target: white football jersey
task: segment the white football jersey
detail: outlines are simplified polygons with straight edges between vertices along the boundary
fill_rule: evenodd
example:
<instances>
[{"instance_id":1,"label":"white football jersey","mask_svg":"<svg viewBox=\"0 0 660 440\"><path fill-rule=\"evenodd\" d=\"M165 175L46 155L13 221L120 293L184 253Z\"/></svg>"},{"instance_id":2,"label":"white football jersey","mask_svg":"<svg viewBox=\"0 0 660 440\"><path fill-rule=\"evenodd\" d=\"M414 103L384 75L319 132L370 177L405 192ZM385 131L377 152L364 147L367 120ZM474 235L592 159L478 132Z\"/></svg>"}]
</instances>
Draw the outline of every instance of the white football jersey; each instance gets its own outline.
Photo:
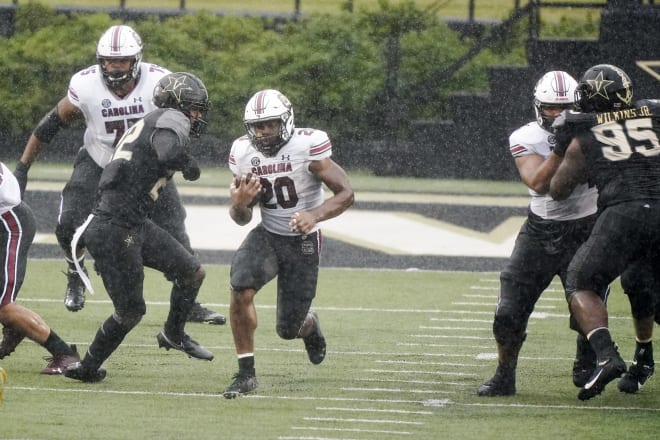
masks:
<instances>
[{"instance_id":1,"label":"white football jersey","mask_svg":"<svg viewBox=\"0 0 660 440\"><path fill-rule=\"evenodd\" d=\"M99 166L105 167L110 160L117 142L131 125L156 108L152 101L154 88L159 80L170 71L157 65L141 61L139 80L132 92L121 99L108 88L103 80L99 65L93 65L77 73L71 78L68 90L68 99L81 110L85 117L86 127L83 146Z\"/></svg>"},{"instance_id":2,"label":"white football jersey","mask_svg":"<svg viewBox=\"0 0 660 440\"><path fill-rule=\"evenodd\" d=\"M272 157L267 157L254 148L247 136L239 137L232 145L229 158L229 166L234 175L239 176L249 173L260 178L265 192L260 202L262 224L268 231L282 235L300 235L290 230L289 221L294 212L310 210L322 204L324 199L323 182L309 171L310 162L329 158L332 153L332 144L324 131L307 128L296 128L289 141ZM313 230L318 230L318 224Z\"/></svg>"},{"instance_id":3,"label":"white football jersey","mask_svg":"<svg viewBox=\"0 0 660 440\"><path fill-rule=\"evenodd\" d=\"M0 162L0 214L3 214L21 203L20 187L16 178L4 163Z\"/></svg>"},{"instance_id":4,"label":"white football jersey","mask_svg":"<svg viewBox=\"0 0 660 440\"><path fill-rule=\"evenodd\" d=\"M545 219L562 221L582 218L595 213L597 209L597 189L586 184L579 184L567 199L559 201L554 200L547 194L543 195L537 193L530 188L529 193L532 197L530 204L530 210L535 214ZM514 131L509 138L509 146L510 152L514 158L535 154L539 155L546 159L550 154L556 142L555 136L541 127L537 122L531 122Z\"/></svg>"}]
</instances>

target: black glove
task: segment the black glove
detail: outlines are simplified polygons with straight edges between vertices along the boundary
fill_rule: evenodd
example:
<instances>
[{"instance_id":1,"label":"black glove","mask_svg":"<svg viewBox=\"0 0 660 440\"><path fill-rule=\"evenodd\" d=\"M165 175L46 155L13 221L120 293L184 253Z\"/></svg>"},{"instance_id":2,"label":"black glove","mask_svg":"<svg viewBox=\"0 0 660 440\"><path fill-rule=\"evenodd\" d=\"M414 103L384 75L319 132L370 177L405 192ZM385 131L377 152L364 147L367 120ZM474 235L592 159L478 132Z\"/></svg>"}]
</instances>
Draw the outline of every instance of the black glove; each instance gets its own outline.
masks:
<instances>
[{"instance_id":1,"label":"black glove","mask_svg":"<svg viewBox=\"0 0 660 440\"><path fill-rule=\"evenodd\" d=\"M23 199L28 179L28 173L29 167L23 163L19 160L14 171L14 174L19 184L21 199Z\"/></svg>"},{"instance_id":2,"label":"black glove","mask_svg":"<svg viewBox=\"0 0 660 440\"><path fill-rule=\"evenodd\" d=\"M189 161L183 169L182 172L184 179L190 181L195 181L199 179L201 174L201 171L197 162L193 157L190 157Z\"/></svg>"},{"instance_id":3,"label":"black glove","mask_svg":"<svg viewBox=\"0 0 660 440\"><path fill-rule=\"evenodd\" d=\"M552 151L558 156L563 157L570 143L574 136L573 130L571 130L567 125L563 125L556 128L555 131L555 135L556 143Z\"/></svg>"},{"instance_id":4,"label":"black glove","mask_svg":"<svg viewBox=\"0 0 660 440\"><path fill-rule=\"evenodd\" d=\"M566 123L566 111L562 111L562 113L556 117L552 125L552 131L554 131L556 143L552 150L557 156L563 157L574 135L573 131L570 125Z\"/></svg>"}]
</instances>

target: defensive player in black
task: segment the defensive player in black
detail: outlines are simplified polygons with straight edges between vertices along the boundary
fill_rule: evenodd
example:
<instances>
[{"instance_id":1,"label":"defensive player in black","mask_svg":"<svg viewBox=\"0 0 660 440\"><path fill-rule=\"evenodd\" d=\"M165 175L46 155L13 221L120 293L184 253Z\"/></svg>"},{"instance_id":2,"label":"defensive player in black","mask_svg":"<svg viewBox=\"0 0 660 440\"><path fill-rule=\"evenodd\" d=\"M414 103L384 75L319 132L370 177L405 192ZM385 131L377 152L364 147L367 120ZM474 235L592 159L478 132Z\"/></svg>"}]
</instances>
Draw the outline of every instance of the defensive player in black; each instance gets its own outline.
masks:
<instances>
[{"instance_id":1,"label":"defensive player in black","mask_svg":"<svg viewBox=\"0 0 660 440\"><path fill-rule=\"evenodd\" d=\"M150 220L149 216L161 191L176 171L182 171L186 180L198 180L200 170L188 147L189 135L198 135L206 123L203 119L209 105L207 90L202 82L194 75L184 72L168 74L161 79L154 90L154 102L158 108L133 125L120 140L111 161L106 167L100 179L96 206L83 226L83 237L114 306L114 313L102 324L82 361L65 371L64 376L86 382L98 382L106 376L106 370L100 366L111 355L131 329L137 325L146 311L143 293L144 266L161 271L172 284L169 313L164 328L157 336L158 346L182 351L194 358L212 360L213 355L184 332L187 314L192 307L206 273L198 259L170 234Z\"/></svg>"},{"instance_id":2,"label":"defensive player in black","mask_svg":"<svg viewBox=\"0 0 660 440\"><path fill-rule=\"evenodd\" d=\"M85 287L75 266L86 270L84 265L85 247L83 240L79 240L77 249L71 254L71 244L75 231L84 221L94 206L96 190L103 168L107 165L119 139L132 124L156 108L150 100L156 83L170 71L157 65L143 61L143 45L140 37L131 27L124 25L115 25L106 30L98 42L96 54L97 63L78 72L71 78L67 94L57 104L37 125L28 140L15 172L23 195L28 181L28 170L40 153L61 129L69 125L72 121L84 119L86 127L83 147L79 150L70 179L63 189L55 234L68 262L67 285L64 302L66 308L73 312L81 310L85 303ZM169 232L192 253L192 249L185 225L186 214L174 181L170 181L163 189L151 216L154 222ZM222 325L226 320L224 316L196 303L188 316L188 322L200 322Z\"/></svg>"},{"instance_id":3,"label":"defensive player in black","mask_svg":"<svg viewBox=\"0 0 660 440\"><path fill-rule=\"evenodd\" d=\"M583 74L576 91L576 104L582 113L568 112L556 123L558 142L555 152L565 156L550 184L550 195L560 200L568 196L576 185L586 181L598 188L599 217L589 238L580 248L569 266L566 293L570 310L597 354L597 368L578 394L579 400L587 400L601 393L607 384L626 372L626 365L618 352L609 332L607 310L603 301L596 293L626 271L643 269L649 281L647 286L634 294L647 295L642 304L655 300L648 287L657 285L654 279L660 272L660 100L641 100L633 103L632 81L624 71L613 65L603 64L591 67ZM624 289L630 296L634 291L624 284ZM637 363L644 362L645 358L637 358Z\"/></svg>"}]
</instances>

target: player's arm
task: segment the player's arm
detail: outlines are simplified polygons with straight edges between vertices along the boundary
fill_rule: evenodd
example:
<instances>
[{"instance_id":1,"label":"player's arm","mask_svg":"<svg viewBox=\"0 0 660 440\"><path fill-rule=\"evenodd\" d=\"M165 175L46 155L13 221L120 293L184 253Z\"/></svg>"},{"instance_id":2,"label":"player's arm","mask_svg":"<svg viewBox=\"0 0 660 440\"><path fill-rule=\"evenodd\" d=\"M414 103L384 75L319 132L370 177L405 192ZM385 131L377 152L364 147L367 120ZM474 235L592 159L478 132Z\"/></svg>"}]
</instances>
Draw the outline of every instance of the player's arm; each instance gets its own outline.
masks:
<instances>
[{"instance_id":1,"label":"player's arm","mask_svg":"<svg viewBox=\"0 0 660 440\"><path fill-rule=\"evenodd\" d=\"M81 111L69 101L68 96L66 96L59 101L57 105L42 118L33 131L28 140L21 156L18 162L14 173L19 183L21 191L21 195L23 195L27 184L27 177L28 171L31 166L45 146L52 140L62 127L68 126L71 121L83 115Z\"/></svg>"},{"instance_id":2,"label":"player's arm","mask_svg":"<svg viewBox=\"0 0 660 440\"><path fill-rule=\"evenodd\" d=\"M162 128L157 128L152 135L152 144L157 154L160 165L169 170L181 171L185 179L191 181L198 180L201 174L201 171L197 162L190 154L187 147L181 145L181 140L174 130Z\"/></svg>"},{"instance_id":3,"label":"player's arm","mask_svg":"<svg viewBox=\"0 0 660 440\"><path fill-rule=\"evenodd\" d=\"M235 175L230 186L230 194L232 203L230 209L230 216L235 223L242 226L250 222L252 218L255 202L261 194L262 188L259 177L245 174L241 176Z\"/></svg>"},{"instance_id":4,"label":"player's arm","mask_svg":"<svg viewBox=\"0 0 660 440\"><path fill-rule=\"evenodd\" d=\"M326 199L320 206L308 211L299 211L294 214L290 222L290 226L293 232L307 233L319 222L333 218L339 215L349 208L354 203L354 193L349 181L348 177L344 170L330 158L326 158L318 161L312 161L309 166L309 170L323 181L326 186L333 192L333 196Z\"/></svg>"},{"instance_id":5,"label":"player's arm","mask_svg":"<svg viewBox=\"0 0 660 440\"><path fill-rule=\"evenodd\" d=\"M550 184L549 192L552 198L556 200L564 200L569 196L578 184L583 183L584 179L586 161L579 142L577 138L574 138L567 147L564 158L558 168L555 174L552 178Z\"/></svg>"},{"instance_id":6,"label":"player's arm","mask_svg":"<svg viewBox=\"0 0 660 440\"><path fill-rule=\"evenodd\" d=\"M541 155L535 154L531 154L515 158L515 163L522 181L530 188L539 194L546 194L549 189L551 179L559 166L562 158L552 153L545 159Z\"/></svg>"},{"instance_id":7,"label":"player's arm","mask_svg":"<svg viewBox=\"0 0 660 440\"><path fill-rule=\"evenodd\" d=\"M61 128L66 127L75 119L82 116L80 109L70 102L67 95L58 102L56 106L45 115L36 126L29 138L19 162L29 169L32 164L46 145L51 141Z\"/></svg>"}]
</instances>

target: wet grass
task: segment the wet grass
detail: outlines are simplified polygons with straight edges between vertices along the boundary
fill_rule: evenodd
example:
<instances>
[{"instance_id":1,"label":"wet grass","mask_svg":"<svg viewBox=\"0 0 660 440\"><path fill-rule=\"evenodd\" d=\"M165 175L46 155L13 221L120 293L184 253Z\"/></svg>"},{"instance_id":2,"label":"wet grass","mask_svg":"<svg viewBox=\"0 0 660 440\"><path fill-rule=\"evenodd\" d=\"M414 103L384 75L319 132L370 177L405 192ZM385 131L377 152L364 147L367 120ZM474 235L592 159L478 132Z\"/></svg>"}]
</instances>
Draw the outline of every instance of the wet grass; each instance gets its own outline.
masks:
<instances>
[{"instance_id":1,"label":"wet grass","mask_svg":"<svg viewBox=\"0 0 660 440\"><path fill-rule=\"evenodd\" d=\"M220 395L237 367L229 328L189 323L187 331L217 355L213 362L191 361L180 353L157 349L155 338L167 314L168 286L160 274L148 271L145 283L148 314L106 363L108 377L99 384L82 384L65 378L40 376L45 350L27 341L0 364L10 374L0 415L0 438L65 439L182 439L430 439L478 439L618 438L655 439L660 425L660 396L657 378L652 378L639 395L623 395L611 383L602 395L588 402L578 402L570 377L575 335L568 329L565 302L557 282L544 294L530 323L518 370L518 394L514 397L485 399L475 396L476 387L491 375L495 366L491 322L497 294L497 275L492 273L322 269L316 305L329 346L328 358L319 367L309 364L301 340L282 341L274 333L274 285L269 285L256 297L259 322L255 343L259 389L254 396L227 401ZM102 321L112 309L97 277L92 278L98 292L79 313L66 312L61 301L65 283L61 261L31 260L20 301L40 313L58 333L84 351ZM617 285L610 301L610 325L624 357L628 360L634 343L626 298ZM209 265L199 300L220 312L228 312L228 267Z\"/></svg>"}]
</instances>

